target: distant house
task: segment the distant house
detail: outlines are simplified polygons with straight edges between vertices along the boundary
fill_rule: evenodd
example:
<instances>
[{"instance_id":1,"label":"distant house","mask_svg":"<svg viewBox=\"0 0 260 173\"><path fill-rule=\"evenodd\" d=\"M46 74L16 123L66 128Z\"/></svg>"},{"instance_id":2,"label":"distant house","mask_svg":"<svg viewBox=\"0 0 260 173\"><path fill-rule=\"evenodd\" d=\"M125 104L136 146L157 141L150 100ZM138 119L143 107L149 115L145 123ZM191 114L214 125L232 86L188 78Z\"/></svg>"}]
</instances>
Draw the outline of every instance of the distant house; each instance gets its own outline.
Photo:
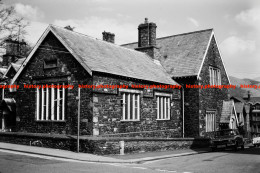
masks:
<instances>
[{"instance_id":1,"label":"distant house","mask_svg":"<svg viewBox=\"0 0 260 173\"><path fill-rule=\"evenodd\" d=\"M55 26L50 25L43 34L30 54L22 64L13 78L12 71L16 70L16 66L12 65L6 75L12 78L11 84L21 85L20 87L11 98L15 100L16 109L15 130L20 132L43 133L70 134L77 134L78 103L80 98L80 135L100 135L139 132L153 132L157 131L166 137L164 131L170 131L170 137L180 137L182 133L181 94L180 89L148 88L131 88L132 85L179 85L166 72L160 64L156 63L148 56L144 53L126 48L113 44L114 34L103 32L104 36L108 41L99 40L76 32ZM37 85L42 87L46 85L52 86L65 85L70 85L75 87L69 89L59 88L24 88L24 85ZM79 89L77 85L100 86L105 86L98 88L85 88ZM130 88L109 88L108 85L126 85ZM10 98L6 94L5 98Z\"/></svg>"},{"instance_id":2,"label":"distant house","mask_svg":"<svg viewBox=\"0 0 260 173\"><path fill-rule=\"evenodd\" d=\"M229 101L223 101L223 106L221 115L220 120L220 125L221 129L237 129L239 124L239 122L237 114L235 105L233 101L233 100Z\"/></svg>"},{"instance_id":3,"label":"distant house","mask_svg":"<svg viewBox=\"0 0 260 173\"><path fill-rule=\"evenodd\" d=\"M9 39L5 40L6 53L3 55L3 59L1 63L0 74L0 85L8 85L21 66L21 65L25 59L26 51L28 50L24 47L26 47L26 44L23 40L22 42ZM0 131L4 131L8 130L9 131L16 128L16 103L14 98L16 93L10 92L15 90L13 88L7 89L3 89L1 86L0 99L1 97L0 108L0 114L1 120L0 127Z\"/></svg>"},{"instance_id":4,"label":"distant house","mask_svg":"<svg viewBox=\"0 0 260 173\"><path fill-rule=\"evenodd\" d=\"M249 97L249 100L248 98L247 102L250 106L250 121L251 133L251 137L260 136L260 97Z\"/></svg>"},{"instance_id":5,"label":"distant house","mask_svg":"<svg viewBox=\"0 0 260 173\"><path fill-rule=\"evenodd\" d=\"M260 97L252 97L249 91L248 94L244 99L242 98L232 96L231 99L234 100L238 118L239 120L239 125L243 126L245 133L245 137L250 138L254 137L255 136L260 136L260 123L259 125L260 119Z\"/></svg>"},{"instance_id":6,"label":"distant house","mask_svg":"<svg viewBox=\"0 0 260 173\"><path fill-rule=\"evenodd\" d=\"M149 23L147 19L145 22L138 27L139 38L138 42L126 44L122 45L122 46L151 54L156 56L150 56L159 61L167 72L172 78L183 86L184 90L184 112L185 116L184 120L185 134L186 137L203 136L205 132L210 132L219 129L220 119L223 105L223 101L229 101L228 89L209 88L207 89L189 88L188 85L230 85L229 79L220 54L213 29L204 30L169 36L160 38L156 38L156 25L153 23ZM146 41L142 40L146 37Z\"/></svg>"}]
</instances>

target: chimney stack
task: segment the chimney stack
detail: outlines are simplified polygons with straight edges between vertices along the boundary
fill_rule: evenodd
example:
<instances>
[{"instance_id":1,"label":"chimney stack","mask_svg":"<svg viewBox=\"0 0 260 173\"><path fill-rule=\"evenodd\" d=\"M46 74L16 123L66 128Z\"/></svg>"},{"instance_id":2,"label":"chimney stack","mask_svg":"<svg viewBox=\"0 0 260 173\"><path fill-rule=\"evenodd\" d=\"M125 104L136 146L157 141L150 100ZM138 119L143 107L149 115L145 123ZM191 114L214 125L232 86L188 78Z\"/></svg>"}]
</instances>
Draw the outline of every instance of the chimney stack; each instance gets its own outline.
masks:
<instances>
[{"instance_id":1,"label":"chimney stack","mask_svg":"<svg viewBox=\"0 0 260 173\"><path fill-rule=\"evenodd\" d=\"M103 33L102 31L103 36L103 40L111 43L115 43L115 34L113 33L108 32L104 31Z\"/></svg>"},{"instance_id":2,"label":"chimney stack","mask_svg":"<svg viewBox=\"0 0 260 173\"><path fill-rule=\"evenodd\" d=\"M139 25L138 28L138 47L157 46L156 45L156 28L157 28L156 24L151 22L149 24L148 18L145 18L145 22Z\"/></svg>"},{"instance_id":3,"label":"chimney stack","mask_svg":"<svg viewBox=\"0 0 260 173\"><path fill-rule=\"evenodd\" d=\"M24 58L24 57L26 53L26 44L24 40L20 41L14 40L11 38L9 38L5 40L5 44L6 52L3 56L3 59L2 66L6 66L7 67L13 62L20 58Z\"/></svg>"},{"instance_id":4,"label":"chimney stack","mask_svg":"<svg viewBox=\"0 0 260 173\"><path fill-rule=\"evenodd\" d=\"M156 46L156 28L157 28L156 24L148 21L148 17L147 19L146 17L144 23L140 24L138 27L138 48L134 49L143 52L150 56L152 58L158 60L160 59L158 52L158 48Z\"/></svg>"},{"instance_id":5,"label":"chimney stack","mask_svg":"<svg viewBox=\"0 0 260 173\"><path fill-rule=\"evenodd\" d=\"M251 99L251 93L252 92L248 91L248 99L247 97L248 101Z\"/></svg>"}]
</instances>

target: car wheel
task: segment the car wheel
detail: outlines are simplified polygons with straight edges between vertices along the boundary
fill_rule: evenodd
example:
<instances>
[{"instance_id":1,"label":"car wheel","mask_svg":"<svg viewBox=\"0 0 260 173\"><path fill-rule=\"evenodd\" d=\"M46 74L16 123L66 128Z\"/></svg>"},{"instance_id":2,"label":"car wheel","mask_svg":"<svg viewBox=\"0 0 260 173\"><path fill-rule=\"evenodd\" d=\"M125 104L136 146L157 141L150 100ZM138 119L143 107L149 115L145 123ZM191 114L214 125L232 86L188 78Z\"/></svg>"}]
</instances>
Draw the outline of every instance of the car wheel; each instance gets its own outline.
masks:
<instances>
[{"instance_id":1,"label":"car wheel","mask_svg":"<svg viewBox=\"0 0 260 173\"><path fill-rule=\"evenodd\" d=\"M211 150L212 152L216 151L216 148L212 147Z\"/></svg>"},{"instance_id":2,"label":"car wheel","mask_svg":"<svg viewBox=\"0 0 260 173\"><path fill-rule=\"evenodd\" d=\"M244 150L245 149L243 144L241 147L241 150Z\"/></svg>"}]
</instances>

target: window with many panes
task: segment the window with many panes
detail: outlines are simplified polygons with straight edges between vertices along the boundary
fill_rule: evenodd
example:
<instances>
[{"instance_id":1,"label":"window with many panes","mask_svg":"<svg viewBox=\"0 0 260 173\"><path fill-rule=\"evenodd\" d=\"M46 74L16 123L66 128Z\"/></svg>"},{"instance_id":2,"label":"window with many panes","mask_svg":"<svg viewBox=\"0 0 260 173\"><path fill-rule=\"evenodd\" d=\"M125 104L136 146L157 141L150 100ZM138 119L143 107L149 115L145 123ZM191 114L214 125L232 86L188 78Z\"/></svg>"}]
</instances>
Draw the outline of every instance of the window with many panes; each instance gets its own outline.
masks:
<instances>
[{"instance_id":1,"label":"window with many panes","mask_svg":"<svg viewBox=\"0 0 260 173\"><path fill-rule=\"evenodd\" d=\"M41 121L64 121L65 119L65 100L66 96L65 92L65 88L58 88L51 87L53 88L46 88L36 89L37 96L36 100L37 98L36 107L37 105L36 112L36 120ZM62 84L52 84L53 86L64 85L64 83L60 83Z\"/></svg>"},{"instance_id":2,"label":"window with many panes","mask_svg":"<svg viewBox=\"0 0 260 173\"><path fill-rule=\"evenodd\" d=\"M169 120L170 118L170 97L164 96L158 96L156 97L157 101L157 120Z\"/></svg>"},{"instance_id":3,"label":"window with many panes","mask_svg":"<svg viewBox=\"0 0 260 173\"><path fill-rule=\"evenodd\" d=\"M207 110L205 119L206 121L206 132L210 132L215 131L216 124L215 121L215 111L208 111Z\"/></svg>"},{"instance_id":4,"label":"window with many panes","mask_svg":"<svg viewBox=\"0 0 260 173\"><path fill-rule=\"evenodd\" d=\"M221 74L219 69L218 68L210 67L209 68L210 81L210 85L221 85Z\"/></svg>"},{"instance_id":5,"label":"window with many panes","mask_svg":"<svg viewBox=\"0 0 260 173\"><path fill-rule=\"evenodd\" d=\"M138 93L122 93L122 120L125 121L139 121L140 119L140 94Z\"/></svg>"}]
</instances>

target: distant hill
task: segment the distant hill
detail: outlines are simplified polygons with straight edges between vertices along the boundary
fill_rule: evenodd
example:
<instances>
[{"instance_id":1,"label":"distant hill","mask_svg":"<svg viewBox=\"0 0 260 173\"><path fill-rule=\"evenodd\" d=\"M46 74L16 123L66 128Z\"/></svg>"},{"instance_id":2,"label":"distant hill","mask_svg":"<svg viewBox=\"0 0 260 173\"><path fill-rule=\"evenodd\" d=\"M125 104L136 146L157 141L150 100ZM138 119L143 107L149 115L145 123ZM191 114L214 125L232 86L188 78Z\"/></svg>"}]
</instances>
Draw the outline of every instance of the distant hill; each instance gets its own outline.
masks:
<instances>
[{"instance_id":1,"label":"distant hill","mask_svg":"<svg viewBox=\"0 0 260 173\"><path fill-rule=\"evenodd\" d=\"M236 89L230 89L229 91L231 96L235 96L243 98L243 97L247 95L248 91L252 92L251 93L251 96L256 97L260 97L260 87L259 89L249 88L240 88L240 85L260 85L260 82L252 79L242 79L231 76L229 76L230 81L232 85L236 85L237 86Z\"/></svg>"},{"instance_id":2,"label":"distant hill","mask_svg":"<svg viewBox=\"0 0 260 173\"><path fill-rule=\"evenodd\" d=\"M260 83L260 77L257 77L252 80L259 81Z\"/></svg>"}]
</instances>

